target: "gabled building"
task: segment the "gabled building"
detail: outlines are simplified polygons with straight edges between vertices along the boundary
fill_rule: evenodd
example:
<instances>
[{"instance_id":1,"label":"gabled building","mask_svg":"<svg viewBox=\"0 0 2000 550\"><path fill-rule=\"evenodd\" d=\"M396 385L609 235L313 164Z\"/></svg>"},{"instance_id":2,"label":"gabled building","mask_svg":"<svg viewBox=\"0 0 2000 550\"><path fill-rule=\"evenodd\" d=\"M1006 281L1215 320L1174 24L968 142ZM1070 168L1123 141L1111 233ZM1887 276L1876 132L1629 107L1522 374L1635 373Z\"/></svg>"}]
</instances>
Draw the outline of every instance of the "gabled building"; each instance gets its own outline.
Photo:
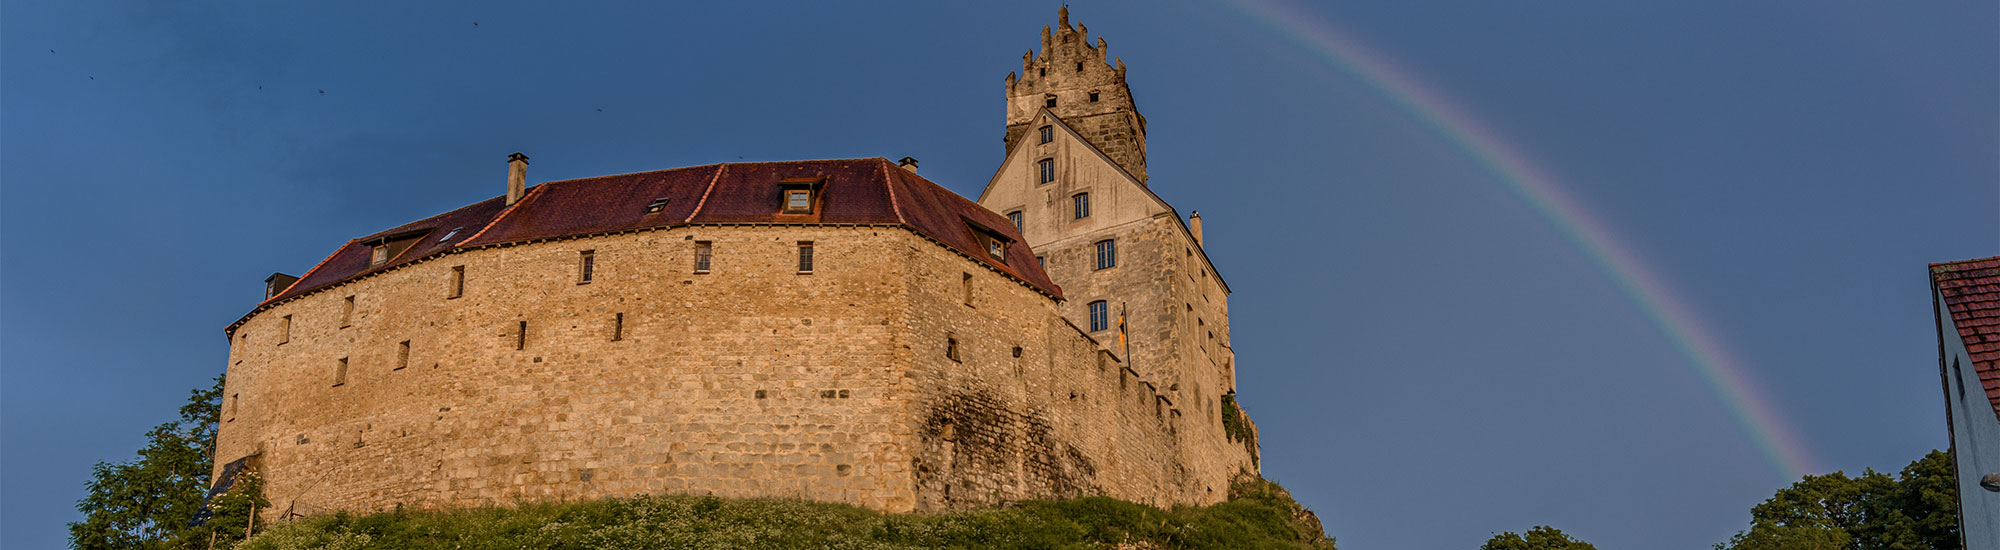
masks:
<instances>
[{"instance_id":1,"label":"gabled building","mask_svg":"<svg viewBox=\"0 0 2000 550\"><path fill-rule=\"evenodd\" d=\"M1956 462L1962 538L1966 549L2000 549L2000 257L1931 264L1930 268L1939 350L1939 366L1946 403L1951 446Z\"/></svg>"}]
</instances>

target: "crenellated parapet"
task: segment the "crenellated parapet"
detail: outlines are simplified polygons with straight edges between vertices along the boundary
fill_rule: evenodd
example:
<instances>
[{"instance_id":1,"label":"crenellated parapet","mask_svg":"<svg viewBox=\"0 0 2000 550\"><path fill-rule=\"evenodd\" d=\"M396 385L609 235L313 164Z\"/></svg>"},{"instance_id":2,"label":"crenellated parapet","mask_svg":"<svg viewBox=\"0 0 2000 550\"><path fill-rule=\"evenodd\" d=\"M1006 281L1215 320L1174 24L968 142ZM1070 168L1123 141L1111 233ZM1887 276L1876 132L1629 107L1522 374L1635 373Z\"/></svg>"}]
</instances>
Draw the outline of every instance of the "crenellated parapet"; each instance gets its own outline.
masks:
<instances>
[{"instance_id":1,"label":"crenellated parapet","mask_svg":"<svg viewBox=\"0 0 2000 550\"><path fill-rule=\"evenodd\" d=\"M1111 155L1124 169L1145 180L1145 119L1138 111L1126 81L1126 68L1121 59L1108 56L1108 43L1100 36L1092 44L1086 26L1069 22L1067 9L1059 9L1059 25L1042 29L1040 48L1023 53L1021 72L1008 74L1005 79L1008 100L1006 141L1010 150L1037 114L1046 109L1084 133L1087 138Z\"/></svg>"}]
</instances>

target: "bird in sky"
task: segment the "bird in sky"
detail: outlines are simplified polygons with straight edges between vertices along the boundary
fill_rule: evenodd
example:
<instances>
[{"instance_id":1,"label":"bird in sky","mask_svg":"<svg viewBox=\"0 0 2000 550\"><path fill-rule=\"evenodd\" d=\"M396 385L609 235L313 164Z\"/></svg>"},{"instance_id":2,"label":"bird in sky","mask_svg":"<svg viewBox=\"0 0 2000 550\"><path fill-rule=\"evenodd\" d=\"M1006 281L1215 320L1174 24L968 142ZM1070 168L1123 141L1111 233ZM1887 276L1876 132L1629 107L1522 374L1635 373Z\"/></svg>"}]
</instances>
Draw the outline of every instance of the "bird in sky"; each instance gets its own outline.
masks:
<instances>
[{"instance_id":1,"label":"bird in sky","mask_svg":"<svg viewBox=\"0 0 2000 550\"><path fill-rule=\"evenodd\" d=\"M323 90L318 90L319 95L324 95L325 93L326 92L322 89Z\"/></svg>"},{"instance_id":2,"label":"bird in sky","mask_svg":"<svg viewBox=\"0 0 2000 550\"><path fill-rule=\"evenodd\" d=\"M478 27L479 25L480 24L476 21L475 21L471 24L475 27Z\"/></svg>"}]
</instances>

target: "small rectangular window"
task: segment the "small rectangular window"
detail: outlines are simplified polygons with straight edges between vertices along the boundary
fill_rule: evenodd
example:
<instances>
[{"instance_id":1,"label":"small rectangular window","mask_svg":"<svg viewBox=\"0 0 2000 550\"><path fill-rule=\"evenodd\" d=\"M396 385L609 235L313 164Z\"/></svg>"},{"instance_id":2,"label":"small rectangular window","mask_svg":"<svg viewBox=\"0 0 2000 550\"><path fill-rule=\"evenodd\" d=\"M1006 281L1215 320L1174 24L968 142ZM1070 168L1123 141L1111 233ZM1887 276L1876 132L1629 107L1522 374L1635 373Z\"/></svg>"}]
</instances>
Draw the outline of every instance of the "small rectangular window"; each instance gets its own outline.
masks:
<instances>
[{"instance_id":1,"label":"small rectangular window","mask_svg":"<svg viewBox=\"0 0 2000 550\"><path fill-rule=\"evenodd\" d=\"M1089 325L1090 331L1095 332L1109 329L1108 306L1106 301L1096 301L1088 304Z\"/></svg>"},{"instance_id":2,"label":"small rectangular window","mask_svg":"<svg viewBox=\"0 0 2000 550\"><path fill-rule=\"evenodd\" d=\"M1042 126L1039 130L1039 143L1044 144L1051 143L1053 140L1053 126Z\"/></svg>"},{"instance_id":3,"label":"small rectangular window","mask_svg":"<svg viewBox=\"0 0 2000 550\"><path fill-rule=\"evenodd\" d=\"M1056 107L1057 103L1057 96L1053 94L1049 94L1045 96L1045 107L1051 108Z\"/></svg>"},{"instance_id":4,"label":"small rectangular window","mask_svg":"<svg viewBox=\"0 0 2000 550\"><path fill-rule=\"evenodd\" d=\"M396 366L391 370L400 370L409 366L411 347L411 340L404 340L398 344Z\"/></svg>"},{"instance_id":5,"label":"small rectangular window","mask_svg":"<svg viewBox=\"0 0 2000 550\"><path fill-rule=\"evenodd\" d=\"M1017 231L1024 231L1024 215L1022 211L1015 211L1007 214L1007 217L1012 224L1016 227Z\"/></svg>"},{"instance_id":6,"label":"small rectangular window","mask_svg":"<svg viewBox=\"0 0 2000 550\"><path fill-rule=\"evenodd\" d=\"M292 322L292 315L284 315L280 319L278 344L283 344L289 342L289 338Z\"/></svg>"},{"instance_id":7,"label":"small rectangular window","mask_svg":"<svg viewBox=\"0 0 2000 550\"><path fill-rule=\"evenodd\" d=\"M1036 257L1039 267L1046 267L1046 261L1044 256L1038 256Z\"/></svg>"},{"instance_id":8,"label":"small rectangular window","mask_svg":"<svg viewBox=\"0 0 2000 550\"><path fill-rule=\"evenodd\" d=\"M373 246L371 253L371 267L381 265L389 259L389 248L386 244Z\"/></svg>"},{"instance_id":9,"label":"small rectangular window","mask_svg":"<svg viewBox=\"0 0 2000 550\"><path fill-rule=\"evenodd\" d=\"M465 266L453 266L449 290L448 298L457 298L463 295L464 286Z\"/></svg>"},{"instance_id":10,"label":"small rectangular window","mask_svg":"<svg viewBox=\"0 0 2000 550\"><path fill-rule=\"evenodd\" d=\"M797 214L808 213L812 211L811 191L802 189L786 190L786 199L785 212Z\"/></svg>"},{"instance_id":11,"label":"small rectangular window","mask_svg":"<svg viewBox=\"0 0 2000 550\"><path fill-rule=\"evenodd\" d=\"M229 401L228 414L227 421L233 421L233 420L237 413L239 401L239 394L231 394Z\"/></svg>"},{"instance_id":12,"label":"small rectangular window","mask_svg":"<svg viewBox=\"0 0 2000 550\"><path fill-rule=\"evenodd\" d=\"M580 252L579 269L579 278L577 284L587 284L592 282L594 274L594 250L585 250Z\"/></svg>"},{"instance_id":13,"label":"small rectangular window","mask_svg":"<svg viewBox=\"0 0 2000 550\"><path fill-rule=\"evenodd\" d=\"M1049 183L1055 180L1054 159L1043 159L1038 161L1039 183Z\"/></svg>"},{"instance_id":14,"label":"small rectangular window","mask_svg":"<svg viewBox=\"0 0 2000 550\"><path fill-rule=\"evenodd\" d=\"M617 313L614 315L611 338L611 341L618 341L622 340L623 319L624 315L623 313Z\"/></svg>"},{"instance_id":15,"label":"small rectangular window","mask_svg":"<svg viewBox=\"0 0 2000 550\"><path fill-rule=\"evenodd\" d=\"M987 236L986 241L987 251L993 259L1004 264L1006 257L1006 242L996 237Z\"/></svg>"},{"instance_id":16,"label":"small rectangular window","mask_svg":"<svg viewBox=\"0 0 2000 550\"><path fill-rule=\"evenodd\" d=\"M962 286L964 303L971 307L973 299L973 276L969 273L964 273L962 277Z\"/></svg>"},{"instance_id":17,"label":"small rectangular window","mask_svg":"<svg viewBox=\"0 0 2000 550\"><path fill-rule=\"evenodd\" d=\"M1096 259L1095 269L1099 270L1117 266L1117 257L1115 241L1111 240L1106 240L1097 242L1095 247Z\"/></svg>"},{"instance_id":18,"label":"small rectangular window","mask_svg":"<svg viewBox=\"0 0 2000 550\"><path fill-rule=\"evenodd\" d=\"M710 242L706 241L697 241L695 244L695 261L694 269L695 273L706 273L710 271L711 264L712 246Z\"/></svg>"},{"instance_id":19,"label":"small rectangular window","mask_svg":"<svg viewBox=\"0 0 2000 550\"><path fill-rule=\"evenodd\" d=\"M1090 217L1091 213L1090 197L1088 193L1081 193L1073 196L1073 218L1079 220Z\"/></svg>"},{"instance_id":20,"label":"small rectangular window","mask_svg":"<svg viewBox=\"0 0 2000 550\"><path fill-rule=\"evenodd\" d=\"M346 357L338 358L335 369L333 386L340 386L346 384L349 361Z\"/></svg>"},{"instance_id":21,"label":"small rectangular window","mask_svg":"<svg viewBox=\"0 0 2000 550\"><path fill-rule=\"evenodd\" d=\"M1089 93L1089 102L1098 102L1100 98L1099 92L1093 91Z\"/></svg>"},{"instance_id":22,"label":"small rectangular window","mask_svg":"<svg viewBox=\"0 0 2000 550\"><path fill-rule=\"evenodd\" d=\"M517 330L516 349L519 350L524 350L527 337L528 325L528 321L519 321Z\"/></svg>"},{"instance_id":23,"label":"small rectangular window","mask_svg":"<svg viewBox=\"0 0 2000 550\"><path fill-rule=\"evenodd\" d=\"M951 360L956 362L961 361L957 339L948 336L947 343L946 356Z\"/></svg>"},{"instance_id":24,"label":"small rectangular window","mask_svg":"<svg viewBox=\"0 0 2000 550\"><path fill-rule=\"evenodd\" d=\"M813 243L809 241L802 241L798 243L798 273L811 273L814 269L814 250Z\"/></svg>"},{"instance_id":25,"label":"small rectangular window","mask_svg":"<svg viewBox=\"0 0 2000 550\"><path fill-rule=\"evenodd\" d=\"M340 328L347 328L351 325L353 312L355 305L355 296L349 296L344 299L342 306L341 323Z\"/></svg>"}]
</instances>

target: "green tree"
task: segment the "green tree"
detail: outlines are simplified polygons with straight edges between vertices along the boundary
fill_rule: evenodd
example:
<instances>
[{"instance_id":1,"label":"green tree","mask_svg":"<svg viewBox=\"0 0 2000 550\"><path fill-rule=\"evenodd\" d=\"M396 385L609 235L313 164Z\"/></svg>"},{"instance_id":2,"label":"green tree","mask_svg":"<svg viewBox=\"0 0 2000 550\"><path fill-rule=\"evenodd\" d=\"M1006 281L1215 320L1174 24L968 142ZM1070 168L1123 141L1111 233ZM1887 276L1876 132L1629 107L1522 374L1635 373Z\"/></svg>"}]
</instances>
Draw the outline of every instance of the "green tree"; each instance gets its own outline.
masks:
<instances>
[{"instance_id":1,"label":"green tree","mask_svg":"<svg viewBox=\"0 0 2000 550\"><path fill-rule=\"evenodd\" d=\"M243 529L229 526L247 524L249 509L264 505L253 477L229 498L219 499L214 508L215 519L197 528L189 525L202 508L211 482L212 460L224 385L223 376L217 376L209 388L192 390L188 403L179 409L179 420L154 427L147 435L147 443L135 459L120 463L96 463L85 496L77 502L77 509L86 515L82 521L70 523L70 545L78 550L206 548L212 529L220 542L241 539Z\"/></svg>"},{"instance_id":2,"label":"green tree","mask_svg":"<svg viewBox=\"0 0 2000 550\"><path fill-rule=\"evenodd\" d=\"M1558 529L1548 526L1535 526L1524 535L1511 532L1507 532L1494 536L1481 546L1480 550L1597 550L1593 545L1569 536Z\"/></svg>"},{"instance_id":3,"label":"green tree","mask_svg":"<svg viewBox=\"0 0 2000 550\"><path fill-rule=\"evenodd\" d=\"M1752 509L1752 529L1736 534L1729 542L1716 545L1717 550L1959 550L1956 497L1951 455L1935 450L1904 468L1898 478L1871 469L1853 478L1841 472L1815 476L1810 474Z\"/></svg>"}]
</instances>

